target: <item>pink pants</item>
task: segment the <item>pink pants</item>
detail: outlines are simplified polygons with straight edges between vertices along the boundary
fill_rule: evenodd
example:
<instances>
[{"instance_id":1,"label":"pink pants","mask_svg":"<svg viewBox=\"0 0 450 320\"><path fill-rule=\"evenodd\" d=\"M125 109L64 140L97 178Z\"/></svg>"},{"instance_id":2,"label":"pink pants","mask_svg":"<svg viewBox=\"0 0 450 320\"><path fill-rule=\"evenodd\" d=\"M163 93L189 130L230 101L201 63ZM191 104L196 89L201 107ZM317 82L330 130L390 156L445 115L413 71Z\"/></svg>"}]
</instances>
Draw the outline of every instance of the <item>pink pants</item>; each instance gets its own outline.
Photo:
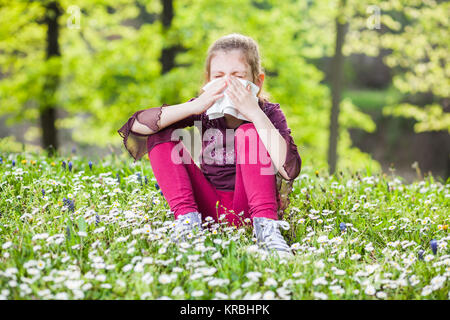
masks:
<instances>
[{"instance_id":1,"label":"pink pants","mask_svg":"<svg viewBox=\"0 0 450 320\"><path fill-rule=\"evenodd\" d=\"M172 148L182 141L170 141L157 144L148 154L154 174L163 194L176 218L180 215L196 211L201 213L203 219L209 216L217 222L219 217L224 214L229 224L239 226L245 223L243 219L250 218L250 222L254 217L264 217L277 220L277 211L278 207L275 175L260 175L261 169L270 167L270 163L262 164L258 156L255 163L248 163L251 161L236 161L235 191L217 190L206 178L201 170L192 159L190 154L183 144L180 154L184 153L183 157L189 156L189 163L176 164L171 159ZM248 160L250 144L243 139L236 139L239 134L243 134L245 130L256 130L252 123L240 125L235 134L235 160L240 153L245 152ZM261 141L258 145L267 151ZM239 215L243 210L243 215Z\"/></svg>"}]
</instances>

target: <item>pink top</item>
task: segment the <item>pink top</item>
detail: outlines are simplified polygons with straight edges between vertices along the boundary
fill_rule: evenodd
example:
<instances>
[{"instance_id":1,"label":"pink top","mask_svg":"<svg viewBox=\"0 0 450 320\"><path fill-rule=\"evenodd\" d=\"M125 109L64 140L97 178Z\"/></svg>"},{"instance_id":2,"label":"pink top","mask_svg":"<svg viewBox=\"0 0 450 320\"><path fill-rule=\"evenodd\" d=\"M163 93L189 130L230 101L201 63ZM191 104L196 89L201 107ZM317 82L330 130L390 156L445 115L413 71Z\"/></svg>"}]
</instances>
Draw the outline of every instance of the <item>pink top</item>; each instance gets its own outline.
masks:
<instances>
[{"instance_id":1,"label":"pink top","mask_svg":"<svg viewBox=\"0 0 450 320\"><path fill-rule=\"evenodd\" d=\"M202 142L202 154L200 167L205 176L217 190L234 190L236 166L235 161L230 161L228 157L232 156L234 159L234 153L227 153L226 147L226 129L230 130L233 128L228 128L224 117L210 120L206 114L206 111L198 115L192 115L184 119L178 121L160 130L158 124L161 114L163 108L170 105L164 104L162 106L153 108L146 109L135 112L123 126L118 131L122 138L125 147L133 158L137 161L145 154L151 151L154 146L160 143L171 141L172 130L188 127L201 123L201 138L206 130L212 128L218 129L222 133L223 141L223 160L220 164L216 163L209 164L204 161L209 155L203 152L208 145L217 140L212 137ZM260 107L287 142L287 151L286 160L283 166L290 179L287 180L277 173L277 191L280 192L280 189L288 189L288 194L292 189L292 182L300 173L302 161L287 124L286 118L278 103L273 103L259 99L258 103ZM160 131L156 134L144 135L131 131L135 119L149 128L154 131ZM288 188L281 187L281 179L288 182ZM213 153L215 149L210 146L208 150L212 150L211 158L218 159ZM245 120L242 124L251 122ZM189 101L196 99L192 97Z\"/></svg>"}]
</instances>

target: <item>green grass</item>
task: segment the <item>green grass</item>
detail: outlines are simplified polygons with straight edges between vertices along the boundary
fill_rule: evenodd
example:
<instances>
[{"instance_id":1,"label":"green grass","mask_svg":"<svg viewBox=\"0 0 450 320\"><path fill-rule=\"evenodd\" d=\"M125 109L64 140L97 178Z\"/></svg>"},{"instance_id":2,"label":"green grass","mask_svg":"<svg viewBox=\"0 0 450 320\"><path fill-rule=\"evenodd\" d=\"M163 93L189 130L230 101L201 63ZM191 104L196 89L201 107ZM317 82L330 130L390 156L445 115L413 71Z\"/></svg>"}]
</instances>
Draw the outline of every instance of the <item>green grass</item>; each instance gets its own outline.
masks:
<instances>
[{"instance_id":1,"label":"green grass","mask_svg":"<svg viewBox=\"0 0 450 320\"><path fill-rule=\"evenodd\" d=\"M449 183L434 180L431 176L422 181L407 185L398 177L390 175L368 176L361 172L349 172L330 177L305 166L296 181L285 219L290 223L290 230L282 232L297 254L292 260L281 260L277 257L260 254L255 248L250 227L236 229L213 222L200 238L177 246L168 241L173 218L165 200L157 189L148 159L133 165L131 158L108 157L93 163L92 172L88 165L89 159L71 156L73 167L71 171L61 166L62 161L69 162L68 158L50 158L32 153L2 154L0 170L0 299L214 299L449 299L450 258L448 242ZM430 239L437 239L439 247L436 254L431 253ZM62 198L74 199L73 213ZM417 259L419 250L424 250L424 260ZM347 231L341 232L339 224L346 223Z\"/></svg>"}]
</instances>

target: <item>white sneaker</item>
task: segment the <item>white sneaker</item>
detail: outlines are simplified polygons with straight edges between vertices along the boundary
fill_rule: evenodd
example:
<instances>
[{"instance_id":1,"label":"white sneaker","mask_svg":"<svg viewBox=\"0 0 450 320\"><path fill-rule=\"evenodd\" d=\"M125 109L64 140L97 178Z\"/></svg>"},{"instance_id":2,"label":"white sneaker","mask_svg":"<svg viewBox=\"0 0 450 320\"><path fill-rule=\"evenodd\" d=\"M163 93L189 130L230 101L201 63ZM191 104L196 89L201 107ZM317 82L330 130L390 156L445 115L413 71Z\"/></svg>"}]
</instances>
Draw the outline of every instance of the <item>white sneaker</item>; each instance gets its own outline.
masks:
<instances>
[{"instance_id":1,"label":"white sneaker","mask_svg":"<svg viewBox=\"0 0 450 320\"><path fill-rule=\"evenodd\" d=\"M184 214L178 217L174 222L174 228L171 236L171 240L176 243L180 241L186 241L187 238L192 238L196 232L202 231L201 220L201 214L198 212L189 212L191 213Z\"/></svg>"},{"instance_id":2,"label":"white sneaker","mask_svg":"<svg viewBox=\"0 0 450 320\"><path fill-rule=\"evenodd\" d=\"M278 227L282 227L285 231L289 229L289 223L285 221L275 220L267 218L261 217L253 218L253 222L254 228L253 233L257 240L257 243L261 246L267 251L275 251L282 258L288 258L293 257L292 251L282 236Z\"/></svg>"}]
</instances>

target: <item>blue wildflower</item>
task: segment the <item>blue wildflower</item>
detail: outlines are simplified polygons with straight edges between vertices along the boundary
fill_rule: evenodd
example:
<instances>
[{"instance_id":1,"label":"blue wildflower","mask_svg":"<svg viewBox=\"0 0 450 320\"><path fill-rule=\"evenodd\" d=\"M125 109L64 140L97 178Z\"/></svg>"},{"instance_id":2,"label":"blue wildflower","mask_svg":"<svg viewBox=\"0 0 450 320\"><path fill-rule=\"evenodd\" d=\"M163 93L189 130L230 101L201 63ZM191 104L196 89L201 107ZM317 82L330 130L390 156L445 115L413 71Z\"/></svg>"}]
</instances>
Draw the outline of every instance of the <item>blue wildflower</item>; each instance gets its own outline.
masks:
<instances>
[{"instance_id":1,"label":"blue wildflower","mask_svg":"<svg viewBox=\"0 0 450 320\"><path fill-rule=\"evenodd\" d=\"M1 156L0 158L0 164L4 163L3 162L3 158Z\"/></svg>"},{"instance_id":2,"label":"blue wildflower","mask_svg":"<svg viewBox=\"0 0 450 320\"><path fill-rule=\"evenodd\" d=\"M75 210L75 205L73 200L69 200L69 204L68 207L69 205L69 210L73 213Z\"/></svg>"},{"instance_id":3,"label":"blue wildflower","mask_svg":"<svg viewBox=\"0 0 450 320\"><path fill-rule=\"evenodd\" d=\"M41 191L43 196L45 196L45 190L43 188Z\"/></svg>"},{"instance_id":4,"label":"blue wildflower","mask_svg":"<svg viewBox=\"0 0 450 320\"><path fill-rule=\"evenodd\" d=\"M155 186L156 190L159 190L160 188L158 184L159 183L155 183Z\"/></svg>"},{"instance_id":5,"label":"blue wildflower","mask_svg":"<svg viewBox=\"0 0 450 320\"><path fill-rule=\"evenodd\" d=\"M71 234L70 229L68 225L66 228L66 236L69 240L71 236Z\"/></svg>"},{"instance_id":6,"label":"blue wildflower","mask_svg":"<svg viewBox=\"0 0 450 320\"><path fill-rule=\"evenodd\" d=\"M72 163L70 160L68 164L69 171L73 170L72 169Z\"/></svg>"},{"instance_id":7,"label":"blue wildflower","mask_svg":"<svg viewBox=\"0 0 450 320\"><path fill-rule=\"evenodd\" d=\"M430 242L430 244L433 254L435 254L436 256L437 250L437 241L434 239L433 238Z\"/></svg>"},{"instance_id":8,"label":"blue wildflower","mask_svg":"<svg viewBox=\"0 0 450 320\"><path fill-rule=\"evenodd\" d=\"M345 232L347 227L345 223L343 222L341 222L339 226L341 231L341 232Z\"/></svg>"},{"instance_id":9,"label":"blue wildflower","mask_svg":"<svg viewBox=\"0 0 450 320\"><path fill-rule=\"evenodd\" d=\"M138 174L137 172L138 180L142 186L142 180L141 175L138 171Z\"/></svg>"},{"instance_id":10,"label":"blue wildflower","mask_svg":"<svg viewBox=\"0 0 450 320\"><path fill-rule=\"evenodd\" d=\"M62 166L65 170L66 166L66 162L64 161L62 161Z\"/></svg>"},{"instance_id":11,"label":"blue wildflower","mask_svg":"<svg viewBox=\"0 0 450 320\"><path fill-rule=\"evenodd\" d=\"M100 218L98 214L99 213L96 213L95 220L95 226L99 226L98 225L100 222Z\"/></svg>"},{"instance_id":12,"label":"blue wildflower","mask_svg":"<svg viewBox=\"0 0 450 320\"><path fill-rule=\"evenodd\" d=\"M91 160L90 162L89 160L88 164L91 171L92 169L92 165L93 165Z\"/></svg>"},{"instance_id":13,"label":"blue wildflower","mask_svg":"<svg viewBox=\"0 0 450 320\"><path fill-rule=\"evenodd\" d=\"M424 249L423 251L422 249L418 251L418 256L419 260L424 260L423 256L424 254Z\"/></svg>"},{"instance_id":14,"label":"blue wildflower","mask_svg":"<svg viewBox=\"0 0 450 320\"><path fill-rule=\"evenodd\" d=\"M117 172L116 175L116 177L119 184L120 184L121 181L120 176Z\"/></svg>"},{"instance_id":15,"label":"blue wildflower","mask_svg":"<svg viewBox=\"0 0 450 320\"><path fill-rule=\"evenodd\" d=\"M12 166L15 166L15 160L12 160Z\"/></svg>"},{"instance_id":16,"label":"blue wildflower","mask_svg":"<svg viewBox=\"0 0 450 320\"><path fill-rule=\"evenodd\" d=\"M72 212L74 212L75 208L75 205L73 200L67 199L65 197L63 198L63 202L67 207L68 205L68 209Z\"/></svg>"},{"instance_id":17,"label":"blue wildflower","mask_svg":"<svg viewBox=\"0 0 450 320\"><path fill-rule=\"evenodd\" d=\"M146 175L145 177L145 182L146 186L148 184L148 180Z\"/></svg>"}]
</instances>

